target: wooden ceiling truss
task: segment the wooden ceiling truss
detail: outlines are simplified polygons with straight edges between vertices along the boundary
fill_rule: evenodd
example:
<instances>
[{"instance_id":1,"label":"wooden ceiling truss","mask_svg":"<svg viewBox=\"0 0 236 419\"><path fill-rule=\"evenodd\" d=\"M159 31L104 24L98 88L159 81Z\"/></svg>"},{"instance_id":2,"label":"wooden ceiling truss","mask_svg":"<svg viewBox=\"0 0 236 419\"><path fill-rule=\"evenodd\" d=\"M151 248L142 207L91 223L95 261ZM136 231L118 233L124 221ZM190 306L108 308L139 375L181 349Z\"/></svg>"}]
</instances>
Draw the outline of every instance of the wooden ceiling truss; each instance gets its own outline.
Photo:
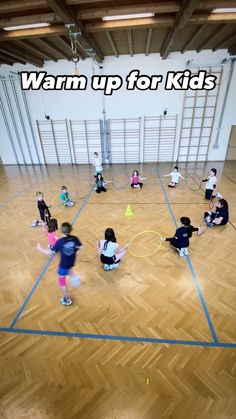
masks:
<instances>
[{"instance_id":1,"label":"wooden ceiling truss","mask_svg":"<svg viewBox=\"0 0 236 419\"><path fill-rule=\"evenodd\" d=\"M154 52L158 53L166 60L171 52L179 52L183 54L187 51L192 50L199 52L205 49L215 51L222 48L227 49L231 55L235 55L236 47L236 0L163 0L157 1L143 0L11 0L1 0L0 5L0 64L6 64L11 65L17 62L42 68L46 59L56 61L61 59L72 60L73 54L71 41L72 37L76 43L76 48L79 58L91 57L100 64L106 55L113 55L117 57L123 54L128 54L132 57L138 53L149 54ZM8 27L39 23L46 23L50 26L25 29L4 30ZM126 16L139 13L153 13L152 17L140 17L130 18ZM214 12L216 8L225 9L219 13ZM113 16L119 16L120 20L112 19ZM103 20L103 18L111 18L111 20Z\"/></svg>"}]
</instances>

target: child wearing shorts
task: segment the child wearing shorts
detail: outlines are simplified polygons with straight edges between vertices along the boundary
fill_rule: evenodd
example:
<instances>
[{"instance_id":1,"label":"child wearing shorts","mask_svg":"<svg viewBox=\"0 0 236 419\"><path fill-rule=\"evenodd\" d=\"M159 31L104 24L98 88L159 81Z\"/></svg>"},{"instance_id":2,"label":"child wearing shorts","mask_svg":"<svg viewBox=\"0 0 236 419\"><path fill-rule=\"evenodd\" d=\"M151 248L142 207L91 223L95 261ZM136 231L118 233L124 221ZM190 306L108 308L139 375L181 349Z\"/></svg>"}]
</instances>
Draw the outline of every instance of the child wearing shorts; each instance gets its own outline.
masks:
<instances>
[{"instance_id":1,"label":"child wearing shorts","mask_svg":"<svg viewBox=\"0 0 236 419\"><path fill-rule=\"evenodd\" d=\"M37 248L43 253L48 255L59 252L60 254L60 260L58 270L58 280L63 296L60 300L60 303L65 306L68 306L72 304L72 300L69 296L67 288L66 277L67 275L72 278L76 276L71 272L76 260L76 255L77 251L83 249L82 243L80 242L79 238L70 234L72 230L72 226L69 222L64 222L61 227L63 237L59 239L51 249L43 249L38 243Z\"/></svg>"}]
</instances>

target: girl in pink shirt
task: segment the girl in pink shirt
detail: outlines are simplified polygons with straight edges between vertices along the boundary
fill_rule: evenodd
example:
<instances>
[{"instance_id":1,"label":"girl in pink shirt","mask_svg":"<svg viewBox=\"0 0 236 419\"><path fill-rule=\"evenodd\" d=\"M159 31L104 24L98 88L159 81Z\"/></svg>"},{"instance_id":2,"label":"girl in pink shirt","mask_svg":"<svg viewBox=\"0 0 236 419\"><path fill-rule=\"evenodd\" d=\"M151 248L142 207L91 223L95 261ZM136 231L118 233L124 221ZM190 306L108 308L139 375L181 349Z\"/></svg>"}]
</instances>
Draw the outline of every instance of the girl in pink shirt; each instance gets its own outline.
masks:
<instances>
[{"instance_id":1,"label":"girl in pink shirt","mask_svg":"<svg viewBox=\"0 0 236 419\"><path fill-rule=\"evenodd\" d=\"M137 170L134 170L131 178L131 187L134 188L142 188L143 184L143 183L139 181L141 180L145 180L147 178L140 178L139 174Z\"/></svg>"},{"instance_id":2,"label":"girl in pink shirt","mask_svg":"<svg viewBox=\"0 0 236 419\"><path fill-rule=\"evenodd\" d=\"M48 222L48 225L44 225L43 229L47 235L48 239L48 244L51 249L55 244L57 241L56 230L58 230L58 227L57 220L53 218Z\"/></svg>"}]
</instances>

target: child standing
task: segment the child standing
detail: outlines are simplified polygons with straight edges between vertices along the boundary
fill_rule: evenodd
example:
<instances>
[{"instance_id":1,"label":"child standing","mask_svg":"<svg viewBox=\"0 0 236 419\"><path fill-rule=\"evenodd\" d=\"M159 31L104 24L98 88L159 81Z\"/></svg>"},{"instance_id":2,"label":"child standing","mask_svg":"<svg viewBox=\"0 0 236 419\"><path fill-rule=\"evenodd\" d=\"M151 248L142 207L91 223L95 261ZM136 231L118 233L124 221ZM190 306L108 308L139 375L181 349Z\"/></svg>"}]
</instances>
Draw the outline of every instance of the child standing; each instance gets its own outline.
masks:
<instances>
[{"instance_id":1,"label":"child standing","mask_svg":"<svg viewBox=\"0 0 236 419\"><path fill-rule=\"evenodd\" d=\"M203 179L202 182L208 182L206 183L205 192L205 199L210 200L211 200L213 193L214 189L216 188L217 180L216 176L217 172L218 171L214 168L212 168L209 173L209 175L207 179Z\"/></svg>"},{"instance_id":2,"label":"child standing","mask_svg":"<svg viewBox=\"0 0 236 419\"><path fill-rule=\"evenodd\" d=\"M139 172L136 170L134 170L131 178L131 187L134 188L142 188L144 183L140 182L140 180L144 180L147 178L142 178L139 176Z\"/></svg>"},{"instance_id":3,"label":"child standing","mask_svg":"<svg viewBox=\"0 0 236 419\"><path fill-rule=\"evenodd\" d=\"M97 174L102 174L103 169L99 156L97 152L94 152L94 162L95 172L95 176L99 175Z\"/></svg>"},{"instance_id":4,"label":"child standing","mask_svg":"<svg viewBox=\"0 0 236 419\"><path fill-rule=\"evenodd\" d=\"M46 222L47 225L51 217L51 215L49 209L43 198L43 193L38 191L37 193L36 191L37 203L37 204L40 216L40 220L34 220L31 226L34 227L35 227Z\"/></svg>"},{"instance_id":5,"label":"child standing","mask_svg":"<svg viewBox=\"0 0 236 419\"><path fill-rule=\"evenodd\" d=\"M119 264L126 254L126 253L125 249L130 245L126 244L122 249L119 249L119 245L117 244L115 234L113 229L108 227L105 231L105 240L103 240L97 241L97 249L99 256L100 254L100 259L103 264L104 270L106 271L115 269L119 267Z\"/></svg>"},{"instance_id":6,"label":"child standing","mask_svg":"<svg viewBox=\"0 0 236 419\"><path fill-rule=\"evenodd\" d=\"M182 248L186 248L189 247L189 238L191 238L193 232L197 232L199 229L192 226L191 224L191 220L187 217L182 217L181 216L180 221L182 225L180 228L177 228L174 236L169 238L162 238L162 241L169 241L171 245L175 248L180 252Z\"/></svg>"},{"instance_id":7,"label":"child standing","mask_svg":"<svg viewBox=\"0 0 236 419\"><path fill-rule=\"evenodd\" d=\"M176 187L177 183L178 185L179 179L180 178L185 179L178 170L178 166L176 166L174 167L172 172L166 175L163 176L166 177L171 176L171 181L168 185L168 187L172 188Z\"/></svg>"},{"instance_id":8,"label":"child standing","mask_svg":"<svg viewBox=\"0 0 236 419\"><path fill-rule=\"evenodd\" d=\"M68 274L71 278L76 277L71 270L75 263L77 251L83 249L82 243L80 242L79 238L70 234L72 230L72 226L69 222L64 222L61 227L63 237L59 239L51 249L43 249L38 243L37 246L38 250L47 255L54 253L60 252L60 260L58 270L58 280L63 296L60 300L60 303L65 306L68 306L72 304L72 301L68 293L66 281L66 277Z\"/></svg>"},{"instance_id":9,"label":"child standing","mask_svg":"<svg viewBox=\"0 0 236 419\"><path fill-rule=\"evenodd\" d=\"M106 183L106 182L103 178L101 174L97 174L95 181L96 186L95 191L98 193L103 192L101 191L105 192L107 191L105 187Z\"/></svg>"},{"instance_id":10,"label":"child standing","mask_svg":"<svg viewBox=\"0 0 236 419\"><path fill-rule=\"evenodd\" d=\"M58 227L57 220L53 218L49 220L48 225L45 222L43 229L46 234L47 234L48 242L48 246L49 246L51 250L52 248L56 243L57 239L56 233L56 230L58 230Z\"/></svg>"},{"instance_id":11,"label":"child standing","mask_svg":"<svg viewBox=\"0 0 236 419\"><path fill-rule=\"evenodd\" d=\"M69 194L69 193L66 186L62 186L61 189L61 195L60 193L59 197L63 202L64 205L69 207L74 206L75 202L71 200L70 201Z\"/></svg>"}]
</instances>

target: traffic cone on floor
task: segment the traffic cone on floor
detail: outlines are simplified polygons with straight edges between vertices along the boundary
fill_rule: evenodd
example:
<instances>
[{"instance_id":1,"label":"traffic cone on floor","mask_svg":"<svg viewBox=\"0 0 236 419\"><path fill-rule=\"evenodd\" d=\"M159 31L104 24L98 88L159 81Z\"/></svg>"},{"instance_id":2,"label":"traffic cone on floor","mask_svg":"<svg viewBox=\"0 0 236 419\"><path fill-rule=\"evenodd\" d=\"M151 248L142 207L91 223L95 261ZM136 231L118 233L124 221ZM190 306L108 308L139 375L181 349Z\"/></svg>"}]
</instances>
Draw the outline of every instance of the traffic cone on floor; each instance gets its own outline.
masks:
<instances>
[{"instance_id":1,"label":"traffic cone on floor","mask_svg":"<svg viewBox=\"0 0 236 419\"><path fill-rule=\"evenodd\" d=\"M131 208L130 205L128 205L126 211L125 210L125 215L126 217L130 217L133 216L133 213Z\"/></svg>"}]
</instances>

